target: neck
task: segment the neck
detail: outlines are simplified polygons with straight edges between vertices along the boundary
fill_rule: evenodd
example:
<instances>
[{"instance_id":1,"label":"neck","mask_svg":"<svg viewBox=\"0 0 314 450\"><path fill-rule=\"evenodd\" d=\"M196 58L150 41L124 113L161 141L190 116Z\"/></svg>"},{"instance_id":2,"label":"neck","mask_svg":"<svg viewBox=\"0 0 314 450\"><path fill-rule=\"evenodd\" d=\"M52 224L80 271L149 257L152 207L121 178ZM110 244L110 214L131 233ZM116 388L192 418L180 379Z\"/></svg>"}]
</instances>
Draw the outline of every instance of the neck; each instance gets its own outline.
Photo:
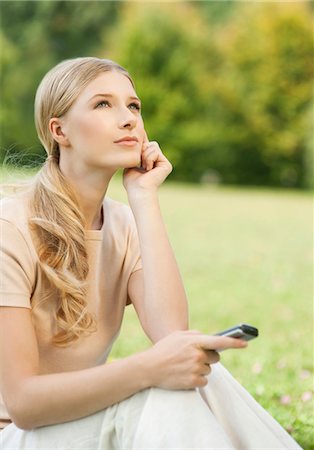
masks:
<instances>
[{"instance_id":1,"label":"neck","mask_svg":"<svg viewBox=\"0 0 314 450\"><path fill-rule=\"evenodd\" d=\"M97 171L96 169L91 170L80 168L67 164L60 159L60 169L63 174L68 180L74 190L78 200L80 209L85 219L85 228L88 230L97 230L101 228L104 219L103 216L102 206L108 187L110 181L115 172L102 169Z\"/></svg>"}]
</instances>

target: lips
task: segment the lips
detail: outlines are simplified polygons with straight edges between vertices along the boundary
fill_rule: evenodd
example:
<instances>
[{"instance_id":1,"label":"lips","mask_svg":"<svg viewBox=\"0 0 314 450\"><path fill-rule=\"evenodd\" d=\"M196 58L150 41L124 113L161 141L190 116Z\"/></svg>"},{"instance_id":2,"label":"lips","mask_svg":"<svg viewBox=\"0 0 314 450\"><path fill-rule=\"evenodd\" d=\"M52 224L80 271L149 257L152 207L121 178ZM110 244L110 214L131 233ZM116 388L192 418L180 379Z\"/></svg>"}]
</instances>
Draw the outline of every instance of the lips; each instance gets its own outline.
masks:
<instances>
[{"instance_id":1,"label":"lips","mask_svg":"<svg viewBox=\"0 0 314 450\"><path fill-rule=\"evenodd\" d=\"M138 142L138 138L134 136L125 136L113 142L115 143L130 142L130 143L133 142Z\"/></svg>"}]
</instances>

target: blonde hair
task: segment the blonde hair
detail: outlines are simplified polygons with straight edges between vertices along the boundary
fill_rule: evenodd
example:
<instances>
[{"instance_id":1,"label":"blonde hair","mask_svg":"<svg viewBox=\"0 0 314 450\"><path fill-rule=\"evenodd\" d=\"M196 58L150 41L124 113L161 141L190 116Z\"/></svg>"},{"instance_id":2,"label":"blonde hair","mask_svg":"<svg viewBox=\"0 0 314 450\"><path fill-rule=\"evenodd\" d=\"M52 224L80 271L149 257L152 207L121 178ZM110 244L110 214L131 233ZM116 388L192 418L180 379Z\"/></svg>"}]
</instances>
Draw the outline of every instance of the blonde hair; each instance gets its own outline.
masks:
<instances>
[{"instance_id":1,"label":"blonde hair","mask_svg":"<svg viewBox=\"0 0 314 450\"><path fill-rule=\"evenodd\" d=\"M36 92L35 105L35 123L39 139L46 151L48 156L45 162L35 178L32 190L30 228L33 234L41 268L49 281L52 290L57 292L57 301L55 315L58 331L53 338L53 343L58 346L64 346L68 345L83 335L88 335L96 330L96 322L91 313L87 311L86 292L86 281L88 273L88 264L84 230L85 224L84 218L80 210L75 193L59 168L59 159L60 153L58 144L53 138L49 130L49 120L54 117L59 118L66 114L85 87L101 73L109 71L117 71L127 76L134 87L132 79L126 70L111 60L92 57L82 57L63 61L50 70L43 78Z\"/></svg>"}]
</instances>

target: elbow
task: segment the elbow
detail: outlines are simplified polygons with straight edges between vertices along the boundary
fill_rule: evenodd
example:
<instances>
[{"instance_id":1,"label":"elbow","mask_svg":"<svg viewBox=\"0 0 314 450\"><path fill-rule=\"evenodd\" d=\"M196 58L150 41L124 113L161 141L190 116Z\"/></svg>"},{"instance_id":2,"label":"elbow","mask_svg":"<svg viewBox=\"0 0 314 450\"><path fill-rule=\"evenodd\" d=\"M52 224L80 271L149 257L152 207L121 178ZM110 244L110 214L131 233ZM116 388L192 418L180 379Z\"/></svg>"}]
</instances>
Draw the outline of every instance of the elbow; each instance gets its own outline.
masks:
<instances>
[{"instance_id":1,"label":"elbow","mask_svg":"<svg viewBox=\"0 0 314 450\"><path fill-rule=\"evenodd\" d=\"M10 417L12 421L16 426L18 428L22 430L28 431L39 427L43 425L37 421L32 412L31 407L28 408L24 410L8 410Z\"/></svg>"},{"instance_id":2,"label":"elbow","mask_svg":"<svg viewBox=\"0 0 314 450\"><path fill-rule=\"evenodd\" d=\"M17 428L28 431L29 430L36 428L36 425L32 417L31 411L26 411L13 407L11 408L7 408L10 418Z\"/></svg>"},{"instance_id":3,"label":"elbow","mask_svg":"<svg viewBox=\"0 0 314 450\"><path fill-rule=\"evenodd\" d=\"M156 329L157 328L150 328L150 330L149 334L147 333L148 336L152 342L153 343L155 343L164 338L170 334L180 331L186 331L189 329L188 324L188 322L181 322L175 323L173 322L171 323L162 327L161 326Z\"/></svg>"},{"instance_id":4,"label":"elbow","mask_svg":"<svg viewBox=\"0 0 314 450\"><path fill-rule=\"evenodd\" d=\"M35 419L34 415L34 411L32 407L32 402L26 401L22 396L16 395L14 400L5 402L7 410L11 420L16 426L18 428L24 430L30 430L35 428L39 426Z\"/></svg>"},{"instance_id":5,"label":"elbow","mask_svg":"<svg viewBox=\"0 0 314 450\"><path fill-rule=\"evenodd\" d=\"M13 418L11 419L17 428L18 428L25 431L29 431L35 428L37 428L31 424L28 420L25 420L25 418Z\"/></svg>"}]
</instances>

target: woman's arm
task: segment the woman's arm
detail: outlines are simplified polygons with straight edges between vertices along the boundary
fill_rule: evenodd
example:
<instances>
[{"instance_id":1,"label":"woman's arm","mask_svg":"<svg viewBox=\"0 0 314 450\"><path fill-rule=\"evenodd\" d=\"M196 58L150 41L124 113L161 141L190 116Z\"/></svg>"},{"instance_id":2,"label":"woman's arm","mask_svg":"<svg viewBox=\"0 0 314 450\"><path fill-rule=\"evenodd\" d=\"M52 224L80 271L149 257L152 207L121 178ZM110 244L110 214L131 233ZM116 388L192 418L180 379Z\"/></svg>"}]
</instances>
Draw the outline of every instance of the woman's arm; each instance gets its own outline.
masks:
<instances>
[{"instance_id":1,"label":"woman's arm","mask_svg":"<svg viewBox=\"0 0 314 450\"><path fill-rule=\"evenodd\" d=\"M171 164L162 153L157 142L149 142L146 135L142 151L142 162L145 172L134 169L126 170L124 176L124 185L128 194L128 199L136 221L140 244L143 270L132 274L129 281L129 295L139 316L143 327L148 336L155 342L164 336L175 330L183 330L188 328L188 304L183 284L172 248L170 244L160 210L157 192L159 186L172 170Z\"/></svg>"},{"instance_id":2,"label":"woman's arm","mask_svg":"<svg viewBox=\"0 0 314 450\"><path fill-rule=\"evenodd\" d=\"M44 375L39 375L39 357L36 337L32 322L30 310L26 308L0 307L0 386L2 395L12 421L20 428L26 429L68 421L86 416L116 403L149 386L148 367L144 355L140 353L118 361L82 370Z\"/></svg>"},{"instance_id":3,"label":"woman's arm","mask_svg":"<svg viewBox=\"0 0 314 450\"><path fill-rule=\"evenodd\" d=\"M186 294L173 251L170 244L160 210L157 191L149 192L145 191L137 195L135 199L129 196L129 201L136 221L140 244L143 269L135 272L131 276L129 282L129 295L140 318L143 328L152 341L155 342L175 330L183 330L188 328L188 310Z\"/></svg>"},{"instance_id":4,"label":"woman's arm","mask_svg":"<svg viewBox=\"0 0 314 450\"><path fill-rule=\"evenodd\" d=\"M174 333L161 340L150 349L123 359L88 369L44 375L39 375L39 357L36 337L29 308L0 307L0 389L11 419L19 428L28 429L75 420L87 416L123 400L142 389L152 386L174 389L188 389L207 384L206 376L210 371L210 365L219 359L217 353L207 349L220 348L238 348L246 346L242 341L224 337L206 336L196 332L186 331Z\"/></svg>"}]
</instances>

